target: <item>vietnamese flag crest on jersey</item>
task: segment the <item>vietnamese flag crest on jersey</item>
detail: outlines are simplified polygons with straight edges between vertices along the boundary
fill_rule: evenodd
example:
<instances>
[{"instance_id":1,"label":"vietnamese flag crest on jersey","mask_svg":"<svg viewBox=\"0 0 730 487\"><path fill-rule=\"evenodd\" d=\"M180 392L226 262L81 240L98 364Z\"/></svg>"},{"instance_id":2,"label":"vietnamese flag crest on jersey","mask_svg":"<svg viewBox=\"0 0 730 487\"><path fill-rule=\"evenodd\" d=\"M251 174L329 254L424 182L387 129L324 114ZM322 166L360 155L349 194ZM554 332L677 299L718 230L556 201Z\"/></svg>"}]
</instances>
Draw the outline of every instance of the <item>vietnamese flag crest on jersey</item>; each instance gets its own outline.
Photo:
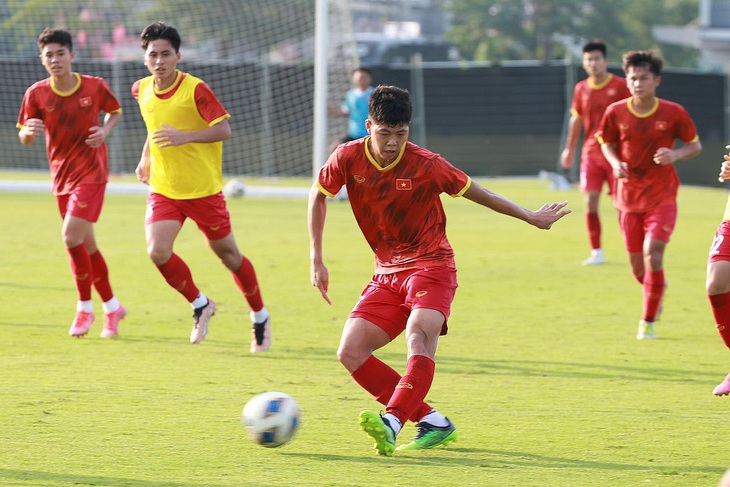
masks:
<instances>
[{"instance_id":1,"label":"vietnamese flag crest on jersey","mask_svg":"<svg viewBox=\"0 0 730 487\"><path fill-rule=\"evenodd\" d=\"M92 105L92 101L91 97L84 97L80 99L79 103L81 107L87 107Z\"/></svg>"},{"instance_id":2,"label":"vietnamese flag crest on jersey","mask_svg":"<svg viewBox=\"0 0 730 487\"><path fill-rule=\"evenodd\" d=\"M411 179L396 179L396 189L399 190L405 190L409 191L412 190L412 183Z\"/></svg>"}]
</instances>

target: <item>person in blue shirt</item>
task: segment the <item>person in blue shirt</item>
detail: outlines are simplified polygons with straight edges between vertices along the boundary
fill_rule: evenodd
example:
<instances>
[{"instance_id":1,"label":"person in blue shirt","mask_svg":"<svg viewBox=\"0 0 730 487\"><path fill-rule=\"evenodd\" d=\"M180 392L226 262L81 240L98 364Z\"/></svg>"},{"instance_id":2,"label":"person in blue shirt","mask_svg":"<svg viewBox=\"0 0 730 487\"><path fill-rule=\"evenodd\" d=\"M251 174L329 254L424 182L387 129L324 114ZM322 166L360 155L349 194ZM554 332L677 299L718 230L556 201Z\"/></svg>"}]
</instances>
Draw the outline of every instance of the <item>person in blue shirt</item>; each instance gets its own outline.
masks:
<instances>
[{"instance_id":1,"label":"person in blue shirt","mask_svg":"<svg viewBox=\"0 0 730 487\"><path fill-rule=\"evenodd\" d=\"M349 117L348 130L346 135L340 139L340 143L344 143L364 137L368 135L365 122L368 116L368 105L371 94L374 88L372 84L373 79L371 71L365 68L360 67L352 71L352 87L347 93L344 102L341 107L330 110L330 113L335 116Z\"/></svg>"}]
</instances>

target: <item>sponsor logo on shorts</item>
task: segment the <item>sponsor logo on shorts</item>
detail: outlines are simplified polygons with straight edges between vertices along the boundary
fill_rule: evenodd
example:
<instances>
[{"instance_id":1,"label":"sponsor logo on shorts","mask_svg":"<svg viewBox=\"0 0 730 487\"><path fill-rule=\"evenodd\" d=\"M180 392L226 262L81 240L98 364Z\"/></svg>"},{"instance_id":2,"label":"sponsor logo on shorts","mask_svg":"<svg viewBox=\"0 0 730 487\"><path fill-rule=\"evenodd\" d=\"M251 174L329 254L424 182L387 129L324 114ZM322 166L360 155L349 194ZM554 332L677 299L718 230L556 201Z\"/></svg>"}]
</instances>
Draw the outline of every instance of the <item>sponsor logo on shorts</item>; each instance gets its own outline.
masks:
<instances>
[{"instance_id":1,"label":"sponsor logo on shorts","mask_svg":"<svg viewBox=\"0 0 730 487\"><path fill-rule=\"evenodd\" d=\"M418 298L425 296L428 292L429 291L419 291L417 292L416 292L415 296Z\"/></svg>"},{"instance_id":2,"label":"sponsor logo on shorts","mask_svg":"<svg viewBox=\"0 0 730 487\"><path fill-rule=\"evenodd\" d=\"M79 208L86 208L88 207L88 203L87 202L80 201L76 203Z\"/></svg>"},{"instance_id":3,"label":"sponsor logo on shorts","mask_svg":"<svg viewBox=\"0 0 730 487\"><path fill-rule=\"evenodd\" d=\"M412 389L414 388L412 384L408 383L400 383L394 388L397 389Z\"/></svg>"},{"instance_id":4,"label":"sponsor logo on shorts","mask_svg":"<svg viewBox=\"0 0 730 487\"><path fill-rule=\"evenodd\" d=\"M212 231L218 231L220 228L220 226L211 226L210 229Z\"/></svg>"},{"instance_id":5,"label":"sponsor logo on shorts","mask_svg":"<svg viewBox=\"0 0 730 487\"><path fill-rule=\"evenodd\" d=\"M366 181L366 178L362 176L358 175L354 175L353 177L356 182L358 183L362 183Z\"/></svg>"}]
</instances>

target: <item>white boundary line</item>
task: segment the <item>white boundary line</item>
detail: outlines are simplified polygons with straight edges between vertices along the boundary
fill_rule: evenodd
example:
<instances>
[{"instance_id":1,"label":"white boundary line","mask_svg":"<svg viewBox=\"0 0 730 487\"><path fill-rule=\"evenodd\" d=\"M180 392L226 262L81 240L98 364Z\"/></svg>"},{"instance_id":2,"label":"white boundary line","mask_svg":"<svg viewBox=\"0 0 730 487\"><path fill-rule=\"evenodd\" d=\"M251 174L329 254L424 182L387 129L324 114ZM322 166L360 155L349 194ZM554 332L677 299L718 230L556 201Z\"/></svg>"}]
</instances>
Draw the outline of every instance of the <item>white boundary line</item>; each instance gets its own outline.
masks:
<instances>
[{"instance_id":1,"label":"white boundary line","mask_svg":"<svg viewBox=\"0 0 730 487\"><path fill-rule=\"evenodd\" d=\"M268 197L291 198L307 198L309 193L309 188L257 186L246 185L244 197ZM50 192L51 186L50 181L10 180L0 180L0 192ZM107 184L107 194L148 194L148 187L140 183L117 183L111 182Z\"/></svg>"}]
</instances>

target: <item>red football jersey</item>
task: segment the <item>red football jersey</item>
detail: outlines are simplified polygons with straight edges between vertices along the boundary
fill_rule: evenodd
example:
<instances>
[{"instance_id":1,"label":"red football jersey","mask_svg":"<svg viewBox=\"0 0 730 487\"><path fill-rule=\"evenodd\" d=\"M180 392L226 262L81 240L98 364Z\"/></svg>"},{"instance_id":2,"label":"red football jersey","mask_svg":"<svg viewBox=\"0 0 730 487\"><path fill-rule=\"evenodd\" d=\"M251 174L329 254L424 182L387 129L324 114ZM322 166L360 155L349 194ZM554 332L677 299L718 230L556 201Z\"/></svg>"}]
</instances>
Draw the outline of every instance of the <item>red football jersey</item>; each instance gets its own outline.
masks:
<instances>
[{"instance_id":1,"label":"red football jersey","mask_svg":"<svg viewBox=\"0 0 730 487\"><path fill-rule=\"evenodd\" d=\"M343 185L347 187L348 197L356 220L364 236L375 254L376 273L391 273L403 270L429 266L442 266L455 267L453 250L446 236L446 218L440 198L441 192L460 197L471 184L470 178L439 155L408 142L404 145L404 149L397 159L386 167L382 167L374 160L367 147L370 137L340 145L331 155L319 172L318 183L320 190L328 196L335 196Z\"/></svg>"},{"instance_id":2,"label":"red football jersey","mask_svg":"<svg viewBox=\"0 0 730 487\"><path fill-rule=\"evenodd\" d=\"M657 98L654 109L645 114L638 114L631 105L632 98L611 104L606 110L597 137L600 143L616 144L618 159L628 164L628 178L617 179L617 190L614 195L614 204L620 211L635 212L644 212L676 199L679 183L678 175L673 164L661 166L653 162L654 153L661 147L673 148L676 139L680 139L686 143L692 143L699 140L694 122L684 108L676 103Z\"/></svg>"},{"instance_id":3,"label":"red football jersey","mask_svg":"<svg viewBox=\"0 0 730 487\"><path fill-rule=\"evenodd\" d=\"M16 127L21 128L29 118L36 118L44 120L46 147L52 179L52 189L55 194L67 194L79 184L95 184L106 183L108 179L108 162L107 149L105 144L93 149L84 142L90 136L90 127L102 125L101 112L112 113L121 111L121 106L103 78L74 73L77 78L77 87L70 92L59 92L52 86L51 77L37 82L25 91Z\"/></svg>"},{"instance_id":4,"label":"red football jersey","mask_svg":"<svg viewBox=\"0 0 730 487\"><path fill-rule=\"evenodd\" d=\"M608 78L599 85L592 84L589 79L582 80L575 85L571 109L572 114L581 118L584 133L581 154L581 161L604 160L600 145L593 135L599 130L602 117L605 110L610 104L629 97L630 95L625 79L609 73Z\"/></svg>"}]
</instances>

